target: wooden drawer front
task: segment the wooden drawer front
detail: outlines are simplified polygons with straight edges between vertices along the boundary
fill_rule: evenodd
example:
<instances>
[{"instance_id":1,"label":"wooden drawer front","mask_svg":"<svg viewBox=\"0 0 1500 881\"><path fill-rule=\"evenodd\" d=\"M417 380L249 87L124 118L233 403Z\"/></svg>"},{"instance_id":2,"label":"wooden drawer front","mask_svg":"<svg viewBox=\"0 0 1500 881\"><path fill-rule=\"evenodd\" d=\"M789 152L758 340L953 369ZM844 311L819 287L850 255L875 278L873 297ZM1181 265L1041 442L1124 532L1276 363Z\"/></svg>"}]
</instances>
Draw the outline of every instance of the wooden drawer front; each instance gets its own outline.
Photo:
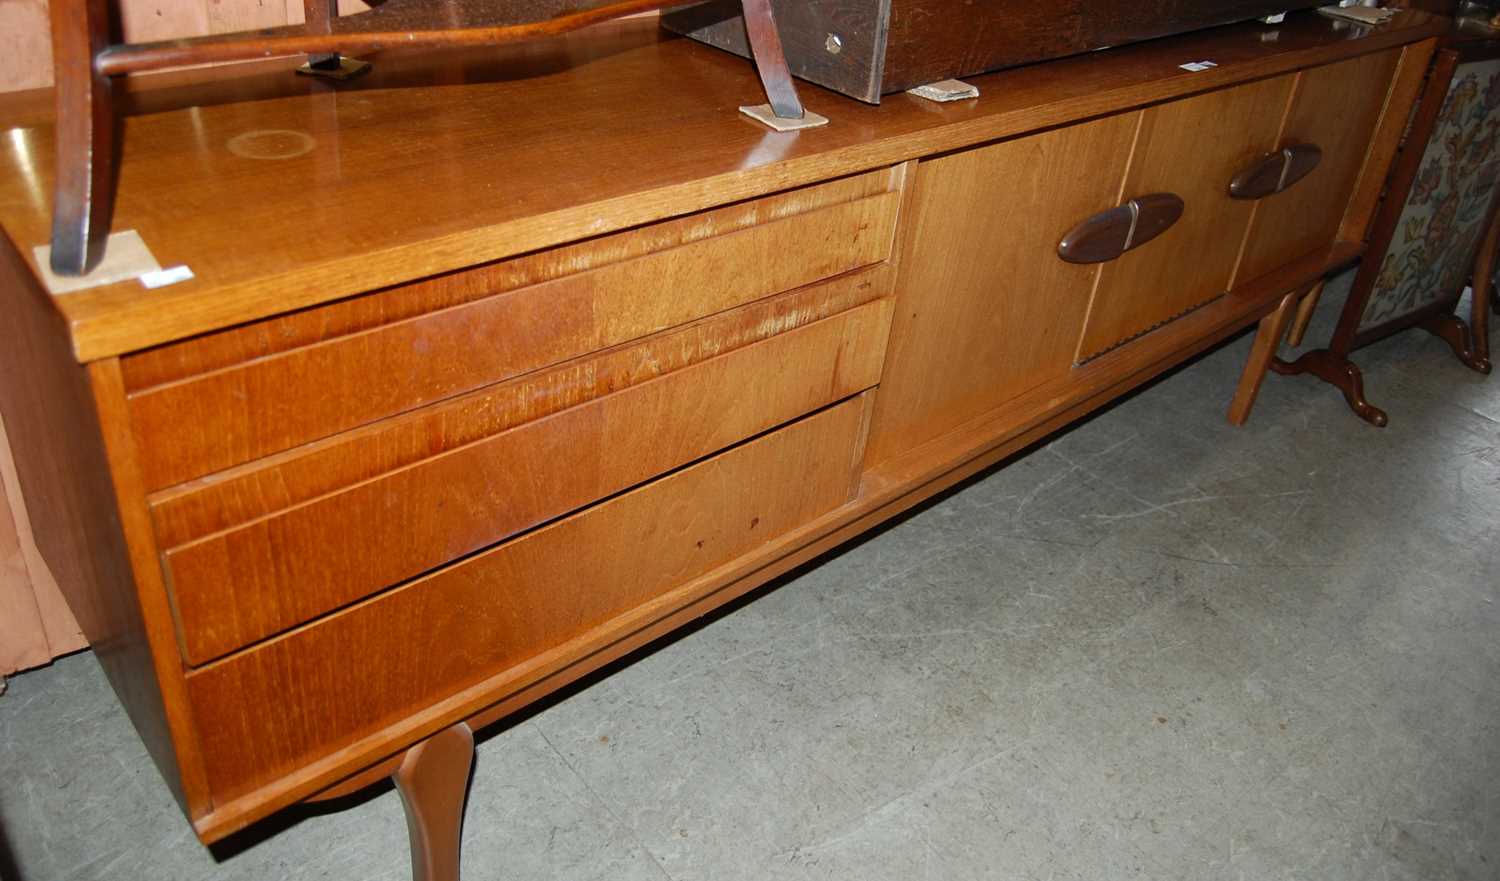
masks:
<instances>
[{"instance_id":1,"label":"wooden drawer front","mask_svg":"<svg viewBox=\"0 0 1500 881\"><path fill-rule=\"evenodd\" d=\"M1293 77L1281 77L1153 107L1145 111L1123 193L1126 199L1153 193L1172 193L1182 198L1186 206L1182 218L1158 238L1103 265L1076 356L1085 361L1227 292L1255 203L1229 198L1229 184L1236 174L1273 149L1292 89Z\"/></svg>"},{"instance_id":2,"label":"wooden drawer front","mask_svg":"<svg viewBox=\"0 0 1500 881\"><path fill-rule=\"evenodd\" d=\"M887 259L893 236L898 195L884 190L891 175L881 172L600 239L183 343L126 358L131 420L149 490L160 489L523 373Z\"/></svg>"},{"instance_id":3,"label":"wooden drawer front","mask_svg":"<svg viewBox=\"0 0 1500 881\"><path fill-rule=\"evenodd\" d=\"M216 799L231 797L379 730L384 726L655 600L664 615L675 605L661 595L848 501L865 401L856 398L404 586L312 626L303 628L189 674L189 689Z\"/></svg>"},{"instance_id":4,"label":"wooden drawer front","mask_svg":"<svg viewBox=\"0 0 1500 881\"><path fill-rule=\"evenodd\" d=\"M1332 244L1369 149L1370 140L1383 109L1400 53L1395 50L1364 56L1302 73L1297 83L1293 103L1281 136L1281 145L1312 144L1322 149L1322 160L1313 172L1284 191L1257 202L1244 257L1235 277L1235 286L1252 280L1284 264Z\"/></svg>"},{"instance_id":5,"label":"wooden drawer front","mask_svg":"<svg viewBox=\"0 0 1500 881\"><path fill-rule=\"evenodd\" d=\"M878 381L890 311L888 300L879 300L462 446L166 550L163 564L178 612L185 657L194 665L315 617L872 386ZM353 449L378 458L384 453L379 442Z\"/></svg>"}]
</instances>

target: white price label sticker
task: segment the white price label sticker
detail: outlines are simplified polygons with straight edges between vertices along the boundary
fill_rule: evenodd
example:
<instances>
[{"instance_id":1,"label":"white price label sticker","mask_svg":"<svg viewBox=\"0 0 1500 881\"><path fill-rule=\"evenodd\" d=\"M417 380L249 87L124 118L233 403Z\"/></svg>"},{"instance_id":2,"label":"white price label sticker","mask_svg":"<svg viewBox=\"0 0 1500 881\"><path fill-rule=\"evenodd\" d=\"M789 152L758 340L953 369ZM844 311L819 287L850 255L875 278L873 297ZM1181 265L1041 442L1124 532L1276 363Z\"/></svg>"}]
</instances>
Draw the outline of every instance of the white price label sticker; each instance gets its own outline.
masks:
<instances>
[{"instance_id":1,"label":"white price label sticker","mask_svg":"<svg viewBox=\"0 0 1500 881\"><path fill-rule=\"evenodd\" d=\"M155 289L192 279L195 275L187 265L179 265L139 275L139 279L144 286L149 289Z\"/></svg>"}]
</instances>

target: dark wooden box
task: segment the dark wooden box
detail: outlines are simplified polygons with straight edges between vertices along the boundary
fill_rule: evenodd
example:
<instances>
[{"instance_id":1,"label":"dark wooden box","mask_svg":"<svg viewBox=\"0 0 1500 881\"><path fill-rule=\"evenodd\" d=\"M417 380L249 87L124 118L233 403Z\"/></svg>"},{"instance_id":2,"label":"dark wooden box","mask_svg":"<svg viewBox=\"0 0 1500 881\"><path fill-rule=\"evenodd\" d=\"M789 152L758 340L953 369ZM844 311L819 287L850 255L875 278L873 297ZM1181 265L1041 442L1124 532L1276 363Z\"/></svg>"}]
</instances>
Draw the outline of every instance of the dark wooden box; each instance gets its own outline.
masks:
<instances>
[{"instance_id":1,"label":"dark wooden box","mask_svg":"<svg viewBox=\"0 0 1500 881\"><path fill-rule=\"evenodd\" d=\"M873 104L883 95L938 81L1324 4L1332 0L772 0L791 69L797 76ZM749 56L739 0L714 1L663 15L664 27L745 57Z\"/></svg>"}]
</instances>

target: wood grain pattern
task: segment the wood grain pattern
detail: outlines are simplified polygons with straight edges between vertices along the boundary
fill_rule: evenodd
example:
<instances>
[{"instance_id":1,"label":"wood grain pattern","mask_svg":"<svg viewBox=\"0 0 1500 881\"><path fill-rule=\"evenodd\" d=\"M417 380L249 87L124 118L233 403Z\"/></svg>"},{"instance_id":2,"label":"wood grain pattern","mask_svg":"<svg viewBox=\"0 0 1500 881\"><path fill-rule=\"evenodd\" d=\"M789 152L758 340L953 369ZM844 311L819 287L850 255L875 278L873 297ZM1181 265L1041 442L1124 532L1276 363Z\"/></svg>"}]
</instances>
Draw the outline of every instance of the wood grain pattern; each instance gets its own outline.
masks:
<instances>
[{"instance_id":1,"label":"wood grain pattern","mask_svg":"<svg viewBox=\"0 0 1500 881\"><path fill-rule=\"evenodd\" d=\"M895 190L891 170L882 169L718 208L556 248L438 276L186 340L133 353L121 359L128 390L133 394L155 386L195 377L255 359L264 358L503 293L697 243L713 238Z\"/></svg>"},{"instance_id":2,"label":"wood grain pattern","mask_svg":"<svg viewBox=\"0 0 1500 881\"><path fill-rule=\"evenodd\" d=\"M889 294L893 273L882 267L840 278L624 346L570 362L391 419L151 495L149 500L159 545L167 549L274 514L508 430L841 313Z\"/></svg>"},{"instance_id":3,"label":"wood grain pattern","mask_svg":"<svg viewBox=\"0 0 1500 881\"><path fill-rule=\"evenodd\" d=\"M758 337L744 324L731 351L710 350L729 313L465 393L152 493L154 524L126 418L127 370L132 394L190 380L491 296L482 286L363 298L373 291L923 157L942 164L974 152L1016 159L953 178L982 191L986 174L1015 177L1045 208L1076 194L1101 163L1076 150L1039 158L1026 151L1084 119L1083 133L1118 124L1132 140L1139 107L1393 47L1436 32L1431 20L1407 17L1352 40L1318 20L1292 24L1272 46L1251 26L985 78L980 101L942 107L902 98L873 109L821 95L840 111L834 127L785 137L729 117L748 70L686 41L660 43L630 25L603 30L599 37L522 52L383 58L377 78L339 91L288 83L280 75L132 93L127 135L143 146L125 168L123 217L138 223L164 263L190 263L198 279L146 295L127 284L59 297L26 320L46 325L47 356L0 354L0 362L56 364L105 354L82 375L99 428L74 435L103 438L106 477L131 578L100 579L99 595L138 607L147 677L160 686L158 744L162 727L176 733L186 804L201 838L214 840L281 807L374 768L457 721L489 722L662 634L1055 429L1269 313L1281 295L1358 257L1361 245L1344 242L1294 260L1138 340L1075 368L1070 355L1083 314L1057 316L1057 300L980 296L995 270L951 288L968 315L941 320L967 334L997 308L1016 311L1003 341L972 346L1011 377L990 387L975 373L914 372L902 404L919 438L896 438L873 468L859 470L861 436L882 442L870 390L845 404L827 404L876 381L884 346L847 347L793 345L837 323L880 312L860 338L883 337L892 301L869 302L893 269L890 263L784 295L811 322ZM696 515L688 504L628 518L634 529L688 518L664 564L694 557L700 524L732 532L721 561L672 571L590 623L545 599L585 591L565 579L582 542L539 555L541 612L529 612L517 628L562 622L534 648L485 668L493 640L467 656L441 655L452 676L410 685L370 674L372 664L417 655L422 646L387 642L404 627L463 628L474 615L507 615L492 588L391 623L348 624L421 586L627 498L664 467L669 481L719 459L699 457L753 434L783 395L788 416L850 412L825 501L740 544L754 519L724 514L745 495L766 492L779 504L810 504L797 456L771 456L732 481L732 498ZM261 642L201 664L186 687L153 531L181 530L190 549L275 521L294 527L249 544L248 572L269 573L273 590L252 596ZM45 208L49 127L26 124L0 143L0 194L5 236L29 248ZM570 447L603 433L577 469L628 484L612 497L601 481L560 502L494 463L442 472L444 464L496 450L525 431L540 440L515 461L538 462L534 477L571 492ZM272 169L227 159L222 144L250 128L308 130L315 150ZM308 701L311 709L252 719L258 705L205 678L235 668L279 701ZM951 373L973 399L948 410L941 390L928 411L956 421L929 435L915 378L944 383ZM312 571L320 535L379 559L370 571ZM354 542L355 521L293 522L333 498L375 525L373 540ZM651 89L683 95L645 131L621 109ZM500 540L513 484L534 510L519 536ZM947 275L929 287L901 289L899 303L941 310ZM445 529L475 544L457 564L442 565L462 542L434 551L410 550ZM601 529L638 552L614 572L658 562L618 523ZM214 333L124 366L108 354ZM337 606L304 624L293 590L311 590ZM35 304L46 303L14 248L8 274ZM372 698L344 704L338 677L359 675ZM992 233L1002 246L1036 215L1016 212ZM1221 67L1195 75L1176 70L1184 57L1214 57ZM276 654L321 632L333 634L314 654ZM1050 339L1029 347L1057 319L1067 331L1058 362ZM198 580L221 610L241 601L203 579ZM300 580L282 579L270 557L284 549ZM914 274L928 271L901 259L918 248L903 238L894 268ZM814 291L842 298L828 318L815 311ZM624 464L595 467L606 456L643 460L638 480ZM985 209L954 183L959 214ZM904 219L917 218L918 185L905 192ZM729 449L727 456L782 435L778 429ZM661 366L629 364L630 352L661 356ZM301 227L287 222L286 205L306 205ZM575 134L586 121L597 134L583 151ZM1121 158L1105 191L1118 193L1126 162ZM934 259L958 264L951 239ZM744 418L733 431L700 424ZM598 363L598 372L566 373L581 362ZM54 459L78 445L64 433ZM891 389L902 371L892 346ZM580 410L602 414L566 427ZM739 256L712 271L738 272ZM432 487L409 479L426 467ZM525 388L550 402L527 405ZM494 119L516 120L499 136Z\"/></svg>"},{"instance_id":4,"label":"wood grain pattern","mask_svg":"<svg viewBox=\"0 0 1500 881\"><path fill-rule=\"evenodd\" d=\"M1293 85L1291 77L1279 77L1150 108L1144 112L1133 158L1122 192L1126 199L1146 193L1171 192L1187 203L1183 218L1159 238L1103 266L1076 355L1081 362L1228 292L1254 204L1230 198L1229 183L1236 173L1274 148Z\"/></svg>"},{"instance_id":5,"label":"wood grain pattern","mask_svg":"<svg viewBox=\"0 0 1500 881\"><path fill-rule=\"evenodd\" d=\"M488 46L531 41L562 35L588 26L657 10L681 0L440 0L381 0L366 14L333 17L327 28L297 24L230 33L218 27L205 36L145 43L116 43L98 54L92 67L104 76L111 76L280 56L337 53L363 55L386 49Z\"/></svg>"},{"instance_id":6,"label":"wood grain pattern","mask_svg":"<svg viewBox=\"0 0 1500 881\"><path fill-rule=\"evenodd\" d=\"M888 369L882 379L868 455L872 465L941 434L1041 382L1068 373L1098 267L1066 263L1056 257L1057 240L1077 220L1117 200L1140 115L1122 114L1098 121L920 162L903 223L897 312L894 320ZM1090 166L1088 175L1074 172L1082 164Z\"/></svg>"},{"instance_id":7,"label":"wood grain pattern","mask_svg":"<svg viewBox=\"0 0 1500 881\"><path fill-rule=\"evenodd\" d=\"M193 664L343 605L862 390L878 382L890 312L887 303L873 303L414 464L245 525L166 551L163 560L181 623L185 656Z\"/></svg>"},{"instance_id":8,"label":"wood grain pattern","mask_svg":"<svg viewBox=\"0 0 1500 881\"><path fill-rule=\"evenodd\" d=\"M883 260L890 252L897 196L887 193L612 263L600 256L626 247L606 239L595 246L567 249L530 262L550 264L538 274L552 277L544 283L357 332L132 394L131 420L138 439L171 437L171 443L141 444L148 487L158 489L587 353ZM487 281L449 277L434 286L484 289ZM508 270L499 266L485 276L503 279ZM566 269L592 265L589 270L566 275ZM307 315L307 324L323 324L316 315ZM375 385L368 381L374 374L388 377Z\"/></svg>"},{"instance_id":9,"label":"wood grain pattern","mask_svg":"<svg viewBox=\"0 0 1500 881\"><path fill-rule=\"evenodd\" d=\"M1388 50L1301 73L1296 84L1292 107L1280 137L1281 144L1310 143L1323 149L1324 159L1315 171L1292 187L1256 203L1245 252L1234 276L1234 285L1255 278L1295 258L1327 246L1337 236L1353 189L1368 152L1371 136L1385 104L1400 53Z\"/></svg>"},{"instance_id":10,"label":"wood grain pattern","mask_svg":"<svg viewBox=\"0 0 1500 881\"><path fill-rule=\"evenodd\" d=\"M1262 42L1259 27L1242 26L1123 48L1109 56L1072 59L983 77L981 100L940 107L905 97L875 108L830 95L810 96L810 107L843 123L797 134L767 133L731 112L760 87L743 61L684 40L661 41L650 23L626 22L569 45L564 66L556 48L445 55L442 67L384 58L372 76L335 94L285 80L285 64L230 89L239 102L224 105L223 84L138 93L131 103L152 112L126 119L116 229L138 229L165 265L187 263L196 279L148 293L132 281L82 291L61 300L78 355L85 360L133 350L428 276L923 156L1404 43L1439 32L1445 19L1411 11L1355 40L1316 15L1280 28L1277 43ZM15 132L0 153L0 220L24 251L47 240L47 201L32 196L50 190L51 128L31 125ZM239 133L290 128L311 133L316 147L304 156L269 163L235 156L223 146ZM639 94L681 95L653 126L642 126L634 110ZM1221 66L1195 75L1177 69L1183 57L1215 57ZM302 203L311 189L325 195L286 224L282 205ZM445 83L463 84L464 102L443 100ZM589 131L591 150L577 150L577 131ZM545 124L528 109L548 107ZM601 156L613 173L599 174ZM650 162L614 161L644 155ZM513 121L498 132L494 119Z\"/></svg>"},{"instance_id":11,"label":"wood grain pattern","mask_svg":"<svg viewBox=\"0 0 1500 881\"><path fill-rule=\"evenodd\" d=\"M387 775L394 766L373 757L389 757L416 741L465 718L476 728L495 722L854 537L1011 455L1261 318L1272 309L1279 293L1349 265L1361 255L1361 245L1341 243L1326 251L1299 259L1143 339L1139 345L1123 347L1078 368L1070 377L1050 381L942 436L863 474L858 496L851 502L662 595L605 626L587 631L556 649L474 685L420 713L411 715L247 794L220 803L212 813L194 819L199 836L213 840L241 828L255 818L348 781L371 780L359 772L372 767Z\"/></svg>"},{"instance_id":12,"label":"wood grain pattern","mask_svg":"<svg viewBox=\"0 0 1500 881\"><path fill-rule=\"evenodd\" d=\"M183 692L184 684L160 576L154 560L143 495L135 478L123 422L123 393L116 395L110 378L119 374L114 360L81 368L72 361L66 330L10 241L0 236L0 301L10 322L11 338L0 349L0 408L16 458L18 482L27 502L36 542L127 713L172 791L191 817L210 809L197 746Z\"/></svg>"},{"instance_id":13,"label":"wood grain pattern","mask_svg":"<svg viewBox=\"0 0 1500 881\"><path fill-rule=\"evenodd\" d=\"M216 799L232 798L306 760L317 758L376 730L398 714L410 713L555 646L846 503L850 494L849 474L863 403L853 400L374 599L366 604L190 674L190 686L207 748ZM379 657L381 675L370 676L369 660Z\"/></svg>"}]
</instances>

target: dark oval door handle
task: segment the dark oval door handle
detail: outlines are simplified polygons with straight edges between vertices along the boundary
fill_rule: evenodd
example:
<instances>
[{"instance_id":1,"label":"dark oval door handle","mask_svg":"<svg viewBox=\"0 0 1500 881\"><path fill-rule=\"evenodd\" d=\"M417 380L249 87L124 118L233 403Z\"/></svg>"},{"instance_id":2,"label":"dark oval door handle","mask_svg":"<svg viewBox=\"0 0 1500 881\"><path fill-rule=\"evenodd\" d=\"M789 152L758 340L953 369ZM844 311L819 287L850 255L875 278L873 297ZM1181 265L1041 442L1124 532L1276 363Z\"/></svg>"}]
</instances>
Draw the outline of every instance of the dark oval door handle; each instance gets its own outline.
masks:
<instances>
[{"instance_id":1,"label":"dark oval door handle","mask_svg":"<svg viewBox=\"0 0 1500 881\"><path fill-rule=\"evenodd\" d=\"M1285 151L1268 154L1236 175L1230 183L1230 194L1233 199L1259 199L1273 194L1278 191L1288 163L1288 159Z\"/></svg>"},{"instance_id":2,"label":"dark oval door handle","mask_svg":"<svg viewBox=\"0 0 1500 881\"><path fill-rule=\"evenodd\" d=\"M1310 174L1320 163L1324 153L1318 146L1311 144L1296 144L1283 149L1283 153L1287 158L1287 166L1278 191L1283 191Z\"/></svg>"},{"instance_id":3,"label":"dark oval door handle","mask_svg":"<svg viewBox=\"0 0 1500 881\"><path fill-rule=\"evenodd\" d=\"M1237 199L1259 199L1285 190L1311 173L1321 162L1322 150L1313 144L1294 144L1274 153L1268 154L1235 176L1230 183L1230 196Z\"/></svg>"},{"instance_id":4,"label":"dark oval door handle","mask_svg":"<svg viewBox=\"0 0 1500 881\"><path fill-rule=\"evenodd\" d=\"M1178 195L1167 193L1155 193L1138 197L1121 206L1104 211L1090 217L1068 232L1059 243L1058 255L1067 262L1085 264L1112 260L1162 234L1180 219L1185 209L1185 203Z\"/></svg>"}]
</instances>

